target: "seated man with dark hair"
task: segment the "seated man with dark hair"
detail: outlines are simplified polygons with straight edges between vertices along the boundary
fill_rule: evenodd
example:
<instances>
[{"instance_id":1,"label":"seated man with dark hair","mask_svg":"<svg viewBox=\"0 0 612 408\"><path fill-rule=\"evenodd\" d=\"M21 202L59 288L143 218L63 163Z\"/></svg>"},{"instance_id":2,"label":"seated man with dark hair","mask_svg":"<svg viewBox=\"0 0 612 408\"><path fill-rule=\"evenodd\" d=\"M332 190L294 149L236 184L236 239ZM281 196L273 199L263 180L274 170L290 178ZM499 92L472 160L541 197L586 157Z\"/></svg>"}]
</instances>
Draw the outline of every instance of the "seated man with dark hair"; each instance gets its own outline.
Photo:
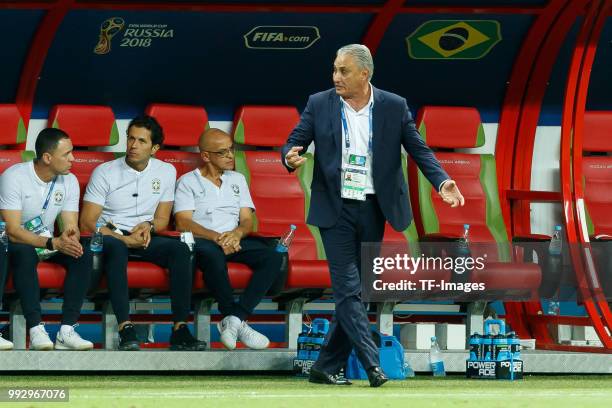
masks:
<instances>
[{"instance_id":1,"label":"seated man with dark hair","mask_svg":"<svg viewBox=\"0 0 612 408\"><path fill-rule=\"evenodd\" d=\"M128 126L126 156L100 165L94 171L87 187L80 221L81 230L91 232L96 229L96 224L100 218L105 224L101 231L104 235L103 244L104 270L107 276L111 303L119 325L120 350L139 350L139 344L134 326L129 319L129 296L127 276L128 259L152 262L169 270L170 292L174 325L170 339L170 349L175 350L204 350L207 344L194 338L186 324L190 312L193 270L188 246L175 239L153 235L154 231L161 232L167 229L173 205L176 171L173 166L151 157L160 149L163 139L163 130L154 117L142 116L132 120Z\"/></svg>"},{"instance_id":2,"label":"seated man with dark hair","mask_svg":"<svg viewBox=\"0 0 612 408\"><path fill-rule=\"evenodd\" d=\"M229 349L235 349L237 339L251 349L263 349L268 347L269 341L267 337L251 328L245 321L278 277L282 262L282 255L258 239L246 236L252 231L254 207L244 175L234 171L234 148L231 137L219 129L212 128L205 131L199 141L200 154L204 163L202 167L184 175L178 181L174 210L177 228L182 231L191 231L196 238L194 249L198 266L203 272L206 285L213 293L224 317L218 326L222 343ZM253 271L253 276L238 302L234 301L232 288L228 278L227 261L247 264Z\"/></svg>"},{"instance_id":3,"label":"seated man with dark hair","mask_svg":"<svg viewBox=\"0 0 612 408\"><path fill-rule=\"evenodd\" d=\"M55 348L62 350L90 350L94 344L81 338L75 330L83 301L90 283L92 268L92 255L88 246L81 244L78 223L79 186L76 178L70 171L74 157L72 153L73 147L68 135L60 129L48 128L40 132L35 143L36 159L32 162L19 163L8 168L1 177L0 190L0 207L10 241L9 246L9 264L29 331L31 350L52 350L54 346L41 320L40 295L37 267L40 258L65 266L67 270L63 291L62 324L56 338ZM64 230L59 237L53 237L54 225L58 214Z\"/></svg>"}]
</instances>

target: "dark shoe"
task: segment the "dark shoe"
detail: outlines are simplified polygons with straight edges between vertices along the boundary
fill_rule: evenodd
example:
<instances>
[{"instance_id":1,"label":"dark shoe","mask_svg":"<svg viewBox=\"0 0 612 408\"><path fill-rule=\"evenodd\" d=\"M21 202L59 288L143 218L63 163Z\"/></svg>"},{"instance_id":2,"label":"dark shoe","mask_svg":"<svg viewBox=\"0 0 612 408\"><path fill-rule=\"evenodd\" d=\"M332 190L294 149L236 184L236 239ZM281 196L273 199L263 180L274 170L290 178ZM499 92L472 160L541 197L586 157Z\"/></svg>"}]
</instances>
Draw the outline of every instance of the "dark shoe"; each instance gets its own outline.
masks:
<instances>
[{"instance_id":1,"label":"dark shoe","mask_svg":"<svg viewBox=\"0 0 612 408\"><path fill-rule=\"evenodd\" d=\"M350 381L343 377L342 376L329 374L318 370L314 368L311 368L309 378L309 382L314 383L320 384L335 385L353 385Z\"/></svg>"},{"instance_id":2,"label":"dark shoe","mask_svg":"<svg viewBox=\"0 0 612 408\"><path fill-rule=\"evenodd\" d=\"M195 338L191 333L186 325L181 325L177 330L173 330L170 339L170 350L177 351L201 351L206 350L207 343L204 341L200 341Z\"/></svg>"},{"instance_id":3,"label":"dark shoe","mask_svg":"<svg viewBox=\"0 0 612 408\"><path fill-rule=\"evenodd\" d=\"M367 374L370 385L370 387L378 387L384 384L384 383L388 381L388 378L381 369L380 367L375 366L367 370Z\"/></svg>"},{"instance_id":4,"label":"dark shoe","mask_svg":"<svg viewBox=\"0 0 612 408\"><path fill-rule=\"evenodd\" d=\"M134 325L129 323L124 326L119 332L120 341L119 346L119 350L126 351L136 351L140 350L140 345Z\"/></svg>"},{"instance_id":5,"label":"dark shoe","mask_svg":"<svg viewBox=\"0 0 612 408\"><path fill-rule=\"evenodd\" d=\"M10 324L5 324L0 331L0 336L7 340L11 340L10 333Z\"/></svg>"}]
</instances>

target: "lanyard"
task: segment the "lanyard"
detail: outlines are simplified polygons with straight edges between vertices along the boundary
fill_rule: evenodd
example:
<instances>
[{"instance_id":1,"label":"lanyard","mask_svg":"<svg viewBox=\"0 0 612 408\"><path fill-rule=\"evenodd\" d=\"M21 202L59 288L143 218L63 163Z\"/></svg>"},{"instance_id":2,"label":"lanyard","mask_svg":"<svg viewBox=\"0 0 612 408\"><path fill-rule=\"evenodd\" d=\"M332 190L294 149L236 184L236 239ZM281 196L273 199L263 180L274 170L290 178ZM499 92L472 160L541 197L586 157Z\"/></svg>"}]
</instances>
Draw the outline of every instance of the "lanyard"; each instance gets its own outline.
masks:
<instances>
[{"instance_id":1,"label":"lanyard","mask_svg":"<svg viewBox=\"0 0 612 408\"><path fill-rule=\"evenodd\" d=\"M341 119L344 130L345 136L345 147L347 150L350 149L350 137L349 132L348 125L345 113L344 103L341 103ZM373 126L373 103L370 103L369 112L369 121L368 144L368 155L371 155L372 151Z\"/></svg>"},{"instance_id":2,"label":"lanyard","mask_svg":"<svg viewBox=\"0 0 612 408\"><path fill-rule=\"evenodd\" d=\"M57 175L53 180L49 190L48 194L44 203L43 206L41 214L44 214L48 206L57 178Z\"/></svg>"}]
</instances>

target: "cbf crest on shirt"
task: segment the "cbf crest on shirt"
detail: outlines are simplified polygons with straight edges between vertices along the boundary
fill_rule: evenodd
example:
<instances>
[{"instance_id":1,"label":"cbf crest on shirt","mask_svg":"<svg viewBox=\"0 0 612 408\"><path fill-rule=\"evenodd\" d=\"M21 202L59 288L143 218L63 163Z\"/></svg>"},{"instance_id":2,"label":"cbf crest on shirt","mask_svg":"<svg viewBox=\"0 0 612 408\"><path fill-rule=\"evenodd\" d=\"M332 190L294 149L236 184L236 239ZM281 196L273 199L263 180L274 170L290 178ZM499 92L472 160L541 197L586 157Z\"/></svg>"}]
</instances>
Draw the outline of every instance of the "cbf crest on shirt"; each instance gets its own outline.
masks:
<instances>
[{"instance_id":1,"label":"cbf crest on shirt","mask_svg":"<svg viewBox=\"0 0 612 408\"><path fill-rule=\"evenodd\" d=\"M161 180L158 178L154 178L151 183L152 189L152 194L160 194L161 188Z\"/></svg>"},{"instance_id":2,"label":"cbf crest on shirt","mask_svg":"<svg viewBox=\"0 0 612 408\"><path fill-rule=\"evenodd\" d=\"M54 204L57 206L61 206L63 205L64 197L64 192L60 190L61 191L55 191L53 196L54 200Z\"/></svg>"}]
</instances>

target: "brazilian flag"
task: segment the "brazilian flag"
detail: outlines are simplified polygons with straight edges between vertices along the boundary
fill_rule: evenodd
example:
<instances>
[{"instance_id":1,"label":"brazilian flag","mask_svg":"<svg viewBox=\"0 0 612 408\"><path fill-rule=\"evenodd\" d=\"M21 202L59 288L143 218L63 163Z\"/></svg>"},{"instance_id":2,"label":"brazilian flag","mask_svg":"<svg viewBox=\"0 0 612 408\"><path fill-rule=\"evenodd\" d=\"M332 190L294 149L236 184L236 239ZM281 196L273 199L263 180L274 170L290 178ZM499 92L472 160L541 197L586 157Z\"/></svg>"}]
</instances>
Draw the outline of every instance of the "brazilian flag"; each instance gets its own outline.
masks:
<instances>
[{"instance_id":1,"label":"brazilian flag","mask_svg":"<svg viewBox=\"0 0 612 408\"><path fill-rule=\"evenodd\" d=\"M431 20L421 25L406 39L409 56L414 59L481 59L501 40L500 25L498 21L490 20Z\"/></svg>"}]
</instances>

